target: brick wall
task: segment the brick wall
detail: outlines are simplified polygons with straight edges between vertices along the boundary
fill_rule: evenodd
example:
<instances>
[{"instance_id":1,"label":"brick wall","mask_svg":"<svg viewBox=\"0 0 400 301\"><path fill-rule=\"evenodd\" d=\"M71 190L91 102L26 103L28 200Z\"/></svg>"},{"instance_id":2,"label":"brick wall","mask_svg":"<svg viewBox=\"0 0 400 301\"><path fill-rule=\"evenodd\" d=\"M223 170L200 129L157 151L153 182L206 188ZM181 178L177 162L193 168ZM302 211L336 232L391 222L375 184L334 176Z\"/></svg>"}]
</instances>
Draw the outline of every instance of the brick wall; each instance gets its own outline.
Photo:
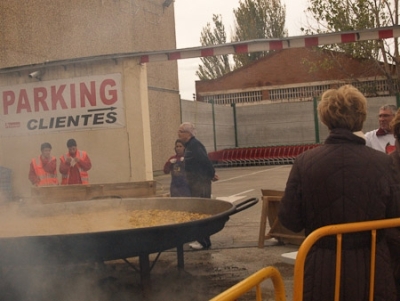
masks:
<instances>
[{"instance_id":1,"label":"brick wall","mask_svg":"<svg viewBox=\"0 0 400 301\"><path fill-rule=\"evenodd\" d=\"M220 78L214 80L202 81L196 81L196 88L197 100L203 101L205 95L237 93L242 92L260 90L263 92L263 100L269 100L268 89L309 86L324 84L336 85L338 81L351 81L355 79L360 79L377 78L383 76L382 72L376 67L376 63L372 61L355 59L340 53L325 51L319 51L312 48L292 48L274 52L259 60L227 74Z\"/></svg>"}]
</instances>

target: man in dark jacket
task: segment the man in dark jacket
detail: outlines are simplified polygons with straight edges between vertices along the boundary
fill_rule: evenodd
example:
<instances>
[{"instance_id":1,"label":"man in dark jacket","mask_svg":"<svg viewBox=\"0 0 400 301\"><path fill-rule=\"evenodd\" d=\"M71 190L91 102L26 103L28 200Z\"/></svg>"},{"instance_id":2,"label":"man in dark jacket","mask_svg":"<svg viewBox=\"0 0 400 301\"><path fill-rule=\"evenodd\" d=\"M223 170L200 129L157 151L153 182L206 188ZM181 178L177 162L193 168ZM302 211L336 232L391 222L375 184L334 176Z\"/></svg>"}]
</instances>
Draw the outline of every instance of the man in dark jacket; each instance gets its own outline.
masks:
<instances>
[{"instance_id":1,"label":"man in dark jacket","mask_svg":"<svg viewBox=\"0 0 400 301\"><path fill-rule=\"evenodd\" d=\"M328 225L400 217L400 183L399 174L389 156L366 146L366 139L361 131L366 118L367 102L362 93L352 86L346 85L340 88L328 90L322 96L318 108L320 119L329 128L330 134L323 145L303 153L296 158L288 179L284 195L280 204L279 219L283 226L293 231L298 232L304 229L306 235L321 227ZM340 297L340 301L369 300L369 282L370 232L343 235L342 267ZM336 240L331 237L326 237L319 240L312 248L307 257L305 267L303 301L333 300L335 280ZM378 231L376 249L374 301L396 300L396 291L387 239L382 231Z\"/></svg>"},{"instance_id":2,"label":"man in dark jacket","mask_svg":"<svg viewBox=\"0 0 400 301\"><path fill-rule=\"evenodd\" d=\"M195 138L195 128L193 124L189 122L183 122L178 129L178 136L185 144L185 151L184 158L186 175L192 197L211 198L211 183L218 179L211 161L209 160L207 152L203 144ZM194 249L199 249L208 248L212 245L209 237L205 237L204 239L198 241L198 243L189 244Z\"/></svg>"}]
</instances>

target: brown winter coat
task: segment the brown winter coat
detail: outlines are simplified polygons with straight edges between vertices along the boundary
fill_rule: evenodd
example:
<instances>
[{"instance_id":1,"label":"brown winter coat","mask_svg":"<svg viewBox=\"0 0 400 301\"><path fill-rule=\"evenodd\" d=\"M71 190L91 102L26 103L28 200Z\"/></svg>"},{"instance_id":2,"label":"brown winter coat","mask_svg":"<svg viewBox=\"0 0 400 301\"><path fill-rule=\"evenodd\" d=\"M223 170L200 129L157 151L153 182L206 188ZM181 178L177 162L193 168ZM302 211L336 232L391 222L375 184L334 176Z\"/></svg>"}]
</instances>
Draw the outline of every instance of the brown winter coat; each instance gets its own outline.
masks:
<instances>
[{"instance_id":1,"label":"brown winter coat","mask_svg":"<svg viewBox=\"0 0 400 301\"><path fill-rule=\"evenodd\" d=\"M392 267L394 271L397 290L397 300L400 300L400 230L392 228L393 229L388 229L387 234L387 239L392 259ZM389 155L393 160L394 163L398 170L400 170L400 145L397 138L395 144L397 149Z\"/></svg>"},{"instance_id":2,"label":"brown winter coat","mask_svg":"<svg viewBox=\"0 0 400 301\"><path fill-rule=\"evenodd\" d=\"M280 209L279 218L282 224L289 229L296 232L305 229L306 235L325 225L400 217L400 177L389 156L365 146L365 140L344 129L333 129L323 145L302 154L297 157L290 173ZM368 300L369 276L370 232L359 234L346 234L343 240L341 301ZM304 284L304 300L333 300L335 269L335 237L321 239L311 250L306 260ZM389 253L384 232L380 231L378 236L374 301L397 300Z\"/></svg>"}]
</instances>

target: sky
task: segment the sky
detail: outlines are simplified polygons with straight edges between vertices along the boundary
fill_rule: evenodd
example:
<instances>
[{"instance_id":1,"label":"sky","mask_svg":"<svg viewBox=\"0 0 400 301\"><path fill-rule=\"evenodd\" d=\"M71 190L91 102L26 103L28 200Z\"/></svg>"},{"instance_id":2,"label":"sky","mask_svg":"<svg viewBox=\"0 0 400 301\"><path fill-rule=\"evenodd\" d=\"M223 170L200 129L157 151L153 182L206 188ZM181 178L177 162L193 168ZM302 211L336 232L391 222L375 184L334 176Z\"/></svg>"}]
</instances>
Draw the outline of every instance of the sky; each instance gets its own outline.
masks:
<instances>
[{"instance_id":1,"label":"sky","mask_svg":"<svg viewBox=\"0 0 400 301\"><path fill-rule=\"evenodd\" d=\"M213 24L212 19L213 14L220 14L228 36L228 41L230 41L230 34L233 29L234 19L233 9L237 9L239 5L240 0L175 0L174 4L175 10L176 37L177 41L177 49L195 47L201 46L200 37L202 29L209 23ZM195 81L199 79L195 74L198 66L201 62L199 58L194 59L188 59L178 60L179 80L180 91L182 99L193 100L193 95L195 92ZM286 26L289 36L295 36L302 35L299 27L304 26L306 21L304 10L306 9L308 0L281 0L281 3L286 5Z\"/></svg>"}]
</instances>

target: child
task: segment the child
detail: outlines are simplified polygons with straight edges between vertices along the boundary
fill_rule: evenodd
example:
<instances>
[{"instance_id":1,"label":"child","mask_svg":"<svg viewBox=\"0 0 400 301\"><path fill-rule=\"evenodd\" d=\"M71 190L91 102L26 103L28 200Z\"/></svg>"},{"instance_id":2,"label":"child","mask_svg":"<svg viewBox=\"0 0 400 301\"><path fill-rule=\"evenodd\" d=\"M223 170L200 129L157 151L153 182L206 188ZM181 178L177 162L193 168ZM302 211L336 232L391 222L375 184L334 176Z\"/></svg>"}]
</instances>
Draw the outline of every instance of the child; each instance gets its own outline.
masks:
<instances>
[{"instance_id":1,"label":"child","mask_svg":"<svg viewBox=\"0 0 400 301\"><path fill-rule=\"evenodd\" d=\"M170 157L164 166L164 173L167 174L171 173L171 177L170 194L171 197L189 197L191 196L188 184L186 178L184 162L184 153L185 149L184 145L182 141L178 139L175 142L175 151L176 155Z\"/></svg>"}]
</instances>

